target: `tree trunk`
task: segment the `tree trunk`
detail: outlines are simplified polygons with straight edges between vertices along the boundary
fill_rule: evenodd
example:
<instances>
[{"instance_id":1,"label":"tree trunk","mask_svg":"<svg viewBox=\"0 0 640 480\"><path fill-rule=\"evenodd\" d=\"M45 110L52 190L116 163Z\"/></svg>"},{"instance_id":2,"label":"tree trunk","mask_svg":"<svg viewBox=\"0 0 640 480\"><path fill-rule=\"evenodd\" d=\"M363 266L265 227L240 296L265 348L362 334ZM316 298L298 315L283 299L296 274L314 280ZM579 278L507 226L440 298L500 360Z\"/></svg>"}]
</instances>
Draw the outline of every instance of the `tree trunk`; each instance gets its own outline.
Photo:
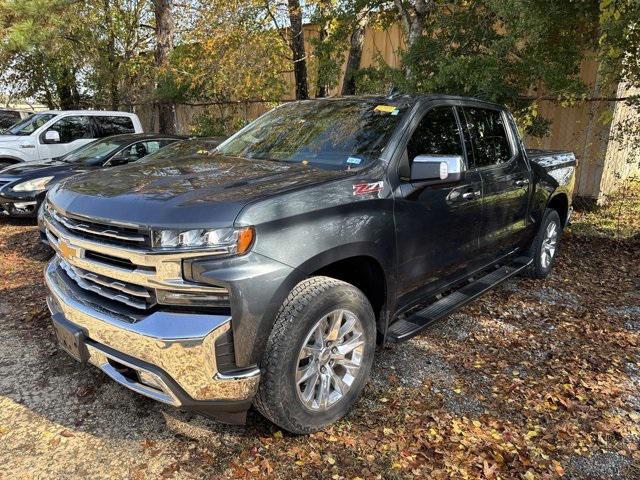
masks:
<instances>
[{"instance_id":1,"label":"tree trunk","mask_svg":"<svg viewBox=\"0 0 640 480\"><path fill-rule=\"evenodd\" d=\"M318 74L318 82L316 86L316 98L322 98L328 96L328 86L323 82L320 74ZM325 42L328 35L328 21L324 20L319 30L319 41L321 45ZM322 68L322 65L324 58L319 58L319 68Z\"/></svg>"},{"instance_id":2,"label":"tree trunk","mask_svg":"<svg viewBox=\"0 0 640 480\"><path fill-rule=\"evenodd\" d=\"M75 74L71 69L64 67L62 73L59 79L56 83L56 93L58 97L61 110L74 110L79 109L80 97L78 90L77 90Z\"/></svg>"},{"instance_id":3,"label":"tree trunk","mask_svg":"<svg viewBox=\"0 0 640 480\"><path fill-rule=\"evenodd\" d=\"M156 25L156 39L155 62L157 70L157 74L161 76L167 69L169 62L169 55L173 49L174 21L171 0L153 0ZM167 134L176 134L176 122L174 110L174 105L161 99L158 104L159 122L159 132Z\"/></svg>"},{"instance_id":4,"label":"tree trunk","mask_svg":"<svg viewBox=\"0 0 640 480\"><path fill-rule=\"evenodd\" d=\"M118 110L120 101L119 96L118 73L119 66L117 59L115 41L115 35L113 27L113 23L110 6L110 0L104 0L103 4L105 27L107 31L108 40L107 49L107 60L109 67L109 91L111 110Z\"/></svg>"},{"instance_id":5,"label":"tree trunk","mask_svg":"<svg viewBox=\"0 0 640 480\"><path fill-rule=\"evenodd\" d=\"M341 95L356 95L356 74L360 67L361 60L366 28L368 23L369 15L365 14L358 22L350 38L350 47L345 72L344 74Z\"/></svg>"},{"instance_id":6,"label":"tree trunk","mask_svg":"<svg viewBox=\"0 0 640 480\"><path fill-rule=\"evenodd\" d=\"M434 0L414 0L411 2L404 2L401 0L393 0L399 13L400 13L407 40L407 50L411 50L419 38L423 35L427 20L436 8L436 4ZM414 74L406 64L404 68L407 78L411 78Z\"/></svg>"},{"instance_id":7,"label":"tree trunk","mask_svg":"<svg viewBox=\"0 0 640 480\"><path fill-rule=\"evenodd\" d=\"M302 19L302 12L299 0L288 0L288 8L291 32L290 33L290 47L293 54L296 99L300 100L309 98L305 47L304 41Z\"/></svg>"}]
</instances>

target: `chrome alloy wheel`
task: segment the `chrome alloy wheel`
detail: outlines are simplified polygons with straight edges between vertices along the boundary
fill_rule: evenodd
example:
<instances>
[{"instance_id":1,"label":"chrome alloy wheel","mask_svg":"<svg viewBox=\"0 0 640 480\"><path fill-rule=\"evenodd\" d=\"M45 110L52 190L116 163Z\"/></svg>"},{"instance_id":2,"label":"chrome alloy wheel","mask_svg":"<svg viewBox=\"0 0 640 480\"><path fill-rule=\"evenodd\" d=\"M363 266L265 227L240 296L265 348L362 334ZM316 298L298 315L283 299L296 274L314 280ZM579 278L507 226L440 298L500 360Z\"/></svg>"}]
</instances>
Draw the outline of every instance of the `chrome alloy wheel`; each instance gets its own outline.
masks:
<instances>
[{"instance_id":1,"label":"chrome alloy wheel","mask_svg":"<svg viewBox=\"0 0 640 480\"><path fill-rule=\"evenodd\" d=\"M363 326L357 316L348 310L335 310L318 321L309 332L298 355L298 363L296 373L296 380L298 396L305 407L314 411L325 411L345 396L358 376L361 366L364 353L365 343Z\"/></svg>"},{"instance_id":2,"label":"chrome alloy wheel","mask_svg":"<svg viewBox=\"0 0 640 480\"><path fill-rule=\"evenodd\" d=\"M551 263L556 251L557 244L558 238L558 226L555 222L551 222L547 226L541 248L541 266L545 269L547 269Z\"/></svg>"}]
</instances>

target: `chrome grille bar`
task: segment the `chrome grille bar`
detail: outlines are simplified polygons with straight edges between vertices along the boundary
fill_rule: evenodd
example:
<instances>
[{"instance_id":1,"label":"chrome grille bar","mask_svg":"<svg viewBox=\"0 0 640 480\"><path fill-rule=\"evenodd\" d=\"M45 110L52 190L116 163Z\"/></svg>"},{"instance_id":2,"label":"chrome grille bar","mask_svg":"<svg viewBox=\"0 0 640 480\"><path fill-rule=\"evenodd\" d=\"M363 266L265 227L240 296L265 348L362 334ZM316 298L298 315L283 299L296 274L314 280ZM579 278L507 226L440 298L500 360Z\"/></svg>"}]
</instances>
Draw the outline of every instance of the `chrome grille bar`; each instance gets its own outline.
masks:
<instances>
[{"instance_id":1,"label":"chrome grille bar","mask_svg":"<svg viewBox=\"0 0 640 480\"><path fill-rule=\"evenodd\" d=\"M105 287L100 284L93 283L84 278L81 273L77 273L70 265L63 261L60 261L60 266L69 277L82 289L95 293L108 299L120 302L137 309L146 310L149 306L145 300L140 300L136 297L131 297L123 292L118 294L121 290L114 289Z\"/></svg>"},{"instance_id":2,"label":"chrome grille bar","mask_svg":"<svg viewBox=\"0 0 640 480\"><path fill-rule=\"evenodd\" d=\"M101 230L97 224L90 224L66 217L63 216L52 208L48 208L48 212L54 220L61 224L66 228L73 231L80 232L101 237L106 237L128 242L143 243L147 241L147 237L143 235L128 234L128 233L108 227L102 228Z\"/></svg>"}]
</instances>

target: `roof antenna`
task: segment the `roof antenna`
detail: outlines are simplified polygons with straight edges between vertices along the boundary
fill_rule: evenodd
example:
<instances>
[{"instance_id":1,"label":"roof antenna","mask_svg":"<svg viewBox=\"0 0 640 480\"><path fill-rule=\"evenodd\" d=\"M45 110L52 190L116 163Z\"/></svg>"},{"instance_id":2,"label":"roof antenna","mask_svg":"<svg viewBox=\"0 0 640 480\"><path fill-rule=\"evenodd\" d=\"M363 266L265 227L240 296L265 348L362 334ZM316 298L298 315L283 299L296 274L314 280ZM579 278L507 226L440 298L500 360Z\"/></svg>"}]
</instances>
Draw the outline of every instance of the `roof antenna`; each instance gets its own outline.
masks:
<instances>
[{"instance_id":1,"label":"roof antenna","mask_svg":"<svg viewBox=\"0 0 640 480\"><path fill-rule=\"evenodd\" d=\"M395 85L392 85L388 92L387 96L388 98L392 98L397 95L401 93L398 87L394 84Z\"/></svg>"}]
</instances>

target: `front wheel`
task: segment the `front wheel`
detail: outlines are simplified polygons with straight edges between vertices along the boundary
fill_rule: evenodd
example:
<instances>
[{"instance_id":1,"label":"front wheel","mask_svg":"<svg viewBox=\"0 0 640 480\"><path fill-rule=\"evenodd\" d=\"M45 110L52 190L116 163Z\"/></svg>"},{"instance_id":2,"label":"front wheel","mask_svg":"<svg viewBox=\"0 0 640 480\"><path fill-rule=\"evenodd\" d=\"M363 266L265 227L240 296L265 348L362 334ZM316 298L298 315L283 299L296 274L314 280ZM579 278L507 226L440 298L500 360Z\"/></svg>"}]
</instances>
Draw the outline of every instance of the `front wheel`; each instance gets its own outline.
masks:
<instances>
[{"instance_id":1,"label":"front wheel","mask_svg":"<svg viewBox=\"0 0 640 480\"><path fill-rule=\"evenodd\" d=\"M271 334L269 338L261 367L261 380L254 403L258 410L267 418L280 427L293 433L305 434L317 431L331 424L346 414L358 398L368 378L374 357L376 341L375 318L371 305L363 293L353 285L327 277L318 276L303 281L294 288L285 301L278 314Z\"/></svg>"},{"instance_id":2,"label":"front wheel","mask_svg":"<svg viewBox=\"0 0 640 480\"><path fill-rule=\"evenodd\" d=\"M528 276L534 278L545 278L550 272L553 266L562 230L562 226L560 218L556 210L547 209L544 213L540 228L529 249L529 253L534 260L527 272Z\"/></svg>"}]
</instances>

